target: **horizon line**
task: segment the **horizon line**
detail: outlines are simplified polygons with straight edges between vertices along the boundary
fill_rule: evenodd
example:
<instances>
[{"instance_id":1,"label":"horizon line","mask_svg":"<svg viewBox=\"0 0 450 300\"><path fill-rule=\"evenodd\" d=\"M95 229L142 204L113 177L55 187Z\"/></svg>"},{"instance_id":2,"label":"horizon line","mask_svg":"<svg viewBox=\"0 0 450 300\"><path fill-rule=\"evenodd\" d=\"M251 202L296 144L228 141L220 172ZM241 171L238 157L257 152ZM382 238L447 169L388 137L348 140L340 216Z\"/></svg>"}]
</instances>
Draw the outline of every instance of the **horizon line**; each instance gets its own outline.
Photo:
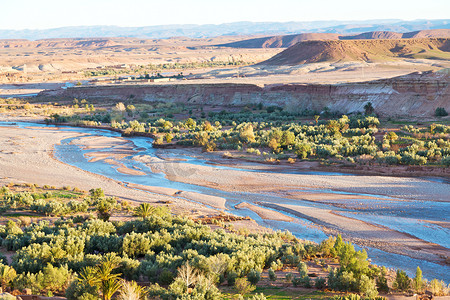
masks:
<instances>
[{"instance_id":1,"label":"horizon line","mask_svg":"<svg viewBox=\"0 0 450 300\"><path fill-rule=\"evenodd\" d=\"M427 20L431 21L444 20L450 20L446 18L433 18L431 19L427 18L405 19L394 19L388 18L386 19L371 19L349 20L325 19L321 20L305 21L248 21L246 20L230 22L220 23L204 23L200 24L192 23L182 23L160 24L155 25L133 26L110 25L106 24L86 25L70 25L54 27L38 28L30 28L14 29L0 28L0 31L35 31L44 30L61 29L68 28L91 27L105 27L128 28L142 28L149 27L172 26L217 26L230 24L247 23L259 24L260 23L276 23L280 24L297 23L304 23L327 22L340 22L344 23L347 22L351 23L364 22L372 22L389 21L393 22L404 21L408 22L417 21L423 21Z\"/></svg>"}]
</instances>

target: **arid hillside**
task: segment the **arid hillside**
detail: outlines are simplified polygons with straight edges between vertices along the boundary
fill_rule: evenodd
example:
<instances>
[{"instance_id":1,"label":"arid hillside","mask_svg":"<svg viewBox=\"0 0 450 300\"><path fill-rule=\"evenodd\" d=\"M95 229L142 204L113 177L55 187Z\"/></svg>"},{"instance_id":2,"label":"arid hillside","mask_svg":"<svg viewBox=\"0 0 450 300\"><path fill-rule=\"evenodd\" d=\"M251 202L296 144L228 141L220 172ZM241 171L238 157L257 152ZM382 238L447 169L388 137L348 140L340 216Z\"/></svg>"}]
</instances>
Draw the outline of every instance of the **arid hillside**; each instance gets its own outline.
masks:
<instances>
[{"instance_id":1,"label":"arid hillside","mask_svg":"<svg viewBox=\"0 0 450 300\"><path fill-rule=\"evenodd\" d=\"M181 37L165 39L111 38L48 39L32 41L28 40L0 40L0 82L23 82L39 76L46 76L36 80L58 80L68 72L82 72L88 69L114 68L118 66L123 69L126 65L143 66L150 64L198 63L207 62L233 62L238 61L246 63L253 63L263 61L278 53L281 49L239 49L214 47L213 44L232 42L248 38L248 36L223 36L223 37L199 39Z\"/></svg>"},{"instance_id":2,"label":"arid hillside","mask_svg":"<svg viewBox=\"0 0 450 300\"><path fill-rule=\"evenodd\" d=\"M384 61L399 58L432 59L450 59L450 38L433 38L431 39L403 39L391 40L387 39L381 40L347 40L325 41L307 41L298 43L278 54L266 61L261 63L261 65L295 65L308 63L327 62L358 61Z\"/></svg>"},{"instance_id":3,"label":"arid hillside","mask_svg":"<svg viewBox=\"0 0 450 300\"><path fill-rule=\"evenodd\" d=\"M450 29L435 29L433 30L423 30L403 33L388 31L374 31L351 35L345 35L334 33L304 33L292 35L284 35L255 38L218 45L217 46L240 48L287 48L292 46L301 41L320 40L348 40L371 39L394 39L417 38L450 38Z\"/></svg>"},{"instance_id":4,"label":"arid hillside","mask_svg":"<svg viewBox=\"0 0 450 300\"><path fill-rule=\"evenodd\" d=\"M403 37L403 33L394 32L388 31L375 31L371 32L366 32L359 34L355 35L343 36L340 37L341 40L349 40L370 39L402 39Z\"/></svg>"},{"instance_id":5,"label":"arid hillside","mask_svg":"<svg viewBox=\"0 0 450 300\"><path fill-rule=\"evenodd\" d=\"M217 45L218 46L237 48L286 48L294 45L299 42L303 41L314 40L338 40L341 35L333 33L302 33L300 34L275 36L256 38L239 41L225 44Z\"/></svg>"},{"instance_id":6,"label":"arid hillside","mask_svg":"<svg viewBox=\"0 0 450 300\"><path fill-rule=\"evenodd\" d=\"M109 37L85 38L61 38L34 40L18 39L0 39L0 48L7 48L11 49L15 48L42 49L81 49L86 48L95 49L113 47L117 48L138 47L143 47L145 48L150 46L157 47L193 47L213 45L219 43L228 43L250 38L251 36L225 36L210 38L198 38L176 37L164 39L147 39L131 38Z\"/></svg>"},{"instance_id":7,"label":"arid hillside","mask_svg":"<svg viewBox=\"0 0 450 300\"><path fill-rule=\"evenodd\" d=\"M450 29L437 29L433 30L423 30L403 33L388 31L377 31L367 32L355 35L350 35L342 36L339 38L343 40L360 39L407 39L430 38L450 38Z\"/></svg>"}]
</instances>

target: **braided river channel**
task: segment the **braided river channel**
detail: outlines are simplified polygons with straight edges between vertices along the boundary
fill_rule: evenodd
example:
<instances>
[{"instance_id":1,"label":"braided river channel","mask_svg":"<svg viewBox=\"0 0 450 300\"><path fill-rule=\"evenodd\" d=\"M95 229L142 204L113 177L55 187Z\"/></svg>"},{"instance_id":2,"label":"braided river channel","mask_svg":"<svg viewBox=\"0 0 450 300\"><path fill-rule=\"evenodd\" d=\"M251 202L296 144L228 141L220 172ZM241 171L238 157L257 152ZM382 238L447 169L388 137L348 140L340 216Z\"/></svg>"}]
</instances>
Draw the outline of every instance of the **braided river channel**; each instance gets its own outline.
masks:
<instances>
[{"instance_id":1,"label":"braided river channel","mask_svg":"<svg viewBox=\"0 0 450 300\"><path fill-rule=\"evenodd\" d=\"M320 225L336 229L342 220L348 220L383 230L395 238L400 235L440 248L439 256L444 257L443 262L432 259L414 257L362 242L354 241L357 249L365 248L372 263L390 268L401 268L412 277L418 265L422 269L424 277L430 279L437 278L450 284L450 185L446 179L434 178L414 178L383 177L383 186L376 182L370 185L369 189L360 189L354 184L362 180L371 180L370 176L336 173L302 171L302 172L253 169L225 166L210 162L202 157L188 154L180 155L170 164L193 170L197 167L212 168L218 175L225 171L241 172L245 178L245 174L269 176L287 176L307 182L324 182L343 181L356 188L344 190L336 189L329 185L325 187L302 185L284 192L227 191L218 186L215 188L178 181L170 180L164 172L155 172L152 167L152 159L162 160L158 153L166 150L153 148L151 138L139 137L123 137L117 132L99 129L58 126L57 130L82 133L82 137L73 137L65 139L54 145L54 157L61 162L89 172L103 176L123 184L167 188L225 199L225 211L238 216L249 216L262 226L277 230L289 230L298 238L319 242L328 237ZM104 153L107 158L110 148L83 147L79 140L87 137L98 137L119 138L131 145L134 154L118 158L110 157L115 163L108 162L103 159L95 160L89 159L89 152ZM0 122L0 128L16 127L32 130L36 128L56 128L52 125L20 122ZM258 213L258 209L285 215L291 221L286 221L264 218ZM117 170L119 165L132 170L139 170L139 175L122 173ZM400 187L408 189L410 184L412 196L394 192ZM336 222L327 223L326 214L331 214L337 218ZM320 199L320 195L327 195L325 200ZM390 179L393 185L385 185ZM438 190L438 197L434 197L434 192ZM146 157L146 162L138 158ZM302 193L309 195L303 199ZM321 201L311 201L314 197ZM295 193L296 198L288 196ZM320 218L321 213L326 217Z\"/></svg>"}]
</instances>

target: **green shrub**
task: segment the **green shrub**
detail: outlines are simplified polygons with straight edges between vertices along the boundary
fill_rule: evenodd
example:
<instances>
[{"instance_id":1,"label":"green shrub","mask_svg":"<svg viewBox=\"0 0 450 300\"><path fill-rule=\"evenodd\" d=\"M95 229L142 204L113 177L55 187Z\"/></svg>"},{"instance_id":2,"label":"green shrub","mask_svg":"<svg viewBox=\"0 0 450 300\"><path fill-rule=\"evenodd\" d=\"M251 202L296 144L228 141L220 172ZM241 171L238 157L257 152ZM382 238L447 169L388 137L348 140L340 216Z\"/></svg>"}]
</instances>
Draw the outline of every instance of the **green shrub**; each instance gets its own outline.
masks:
<instances>
[{"instance_id":1,"label":"green shrub","mask_svg":"<svg viewBox=\"0 0 450 300\"><path fill-rule=\"evenodd\" d=\"M238 277L238 274L236 272L232 271L232 272L227 273L227 285L230 286L234 286L235 282Z\"/></svg>"},{"instance_id":2,"label":"green shrub","mask_svg":"<svg viewBox=\"0 0 450 300\"><path fill-rule=\"evenodd\" d=\"M78 280L73 280L70 284L66 290L65 295L68 300L98 300L99 296L98 295L98 290L96 286L92 286L86 283L82 282Z\"/></svg>"},{"instance_id":3,"label":"green shrub","mask_svg":"<svg viewBox=\"0 0 450 300\"><path fill-rule=\"evenodd\" d=\"M268 271L269 279L271 281L275 281L277 280L277 276L275 272L271 267Z\"/></svg>"},{"instance_id":4,"label":"green shrub","mask_svg":"<svg viewBox=\"0 0 450 300\"><path fill-rule=\"evenodd\" d=\"M8 261L6 255L5 255L2 253L0 253L0 264L6 265L7 263L8 265Z\"/></svg>"},{"instance_id":5,"label":"green shrub","mask_svg":"<svg viewBox=\"0 0 450 300\"><path fill-rule=\"evenodd\" d=\"M265 297L263 293L258 293L260 294L251 295L253 296L247 298L245 299L254 300L266 300L267 298Z\"/></svg>"},{"instance_id":6,"label":"green shrub","mask_svg":"<svg viewBox=\"0 0 450 300\"><path fill-rule=\"evenodd\" d=\"M99 218L104 221L108 221L112 214L112 212L117 206L117 201L113 198L100 198L97 203L97 210L98 218Z\"/></svg>"},{"instance_id":7,"label":"green shrub","mask_svg":"<svg viewBox=\"0 0 450 300\"><path fill-rule=\"evenodd\" d=\"M405 291L409 290L411 284L411 280L410 279L405 272L406 271L401 270L397 270L395 280L393 284L393 288L400 291Z\"/></svg>"},{"instance_id":8,"label":"green shrub","mask_svg":"<svg viewBox=\"0 0 450 300\"><path fill-rule=\"evenodd\" d=\"M172 283L174 279L175 275L174 277L174 273L167 269L163 269L158 278L158 281L162 284L167 285Z\"/></svg>"},{"instance_id":9,"label":"green shrub","mask_svg":"<svg viewBox=\"0 0 450 300\"><path fill-rule=\"evenodd\" d=\"M383 266L381 273L378 277L377 280L377 290L383 293L388 293L389 291L389 287L388 285L386 276L387 272L386 268Z\"/></svg>"},{"instance_id":10,"label":"green shrub","mask_svg":"<svg viewBox=\"0 0 450 300\"><path fill-rule=\"evenodd\" d=\"M261 273L258 271L253 269L247 274L247 278L252 285L256 285L259 281L261 277Z\"/></svg>"},{"instance_id":11,"label":"green shrub","mask_svg":"<svg viewBox=\"0 0 450 300\"><path fill-rule=\"evenodd\" d=\"M435 111L435 116L439 117L444 116L448 116L448 113L445 108L441 107L437 107Z\"/></svg>"},{"instance_id":12,"label":"green shrub","mask_svg":"<svg viewBox=\"0 0 450 300\"><path fill-rule=\"evenodd\" d=\"M429 286L430 291L434 294L432 295L440 296L444 296L444 290L446 287L446 286L445 282L435 279L434 279L430 281Z\"/></svg>"},{"instance_id":13,"label":"green shrub","mask_svg":"<svg viewBox=\"0 0 450 300\"><path fill-rule=\"evenodd\" d=\"M353 272L349 272L335 269L331 269L328 276L328 285L332 290L343 291L357 291L357 281L355 277L354 276Z\"/></svg>"},{"instance_id":14,"label":"green shrub","mask_svg":"<svg viewBox=\"0 0 450 300\"><path fill-rule=\"evenodd\" d=\"M255 286L250 283L246 278L236 278L234 286L235 288L241 296L242 296L251 292L255 289Z\"/></svg>"},{"instance_id":15,"label":"green shrub","mask_svg":"<svg viewBox=\"0 0 450 300\"><path fill-rule=\"evenodd\" d=\"M376 285L375 279L371 279L367 276L363 274L360 279L359 282L359 293L366 297L370 299L372 299L378 296L378 291Z\"/></svg>"},{"instance_id":16,"label":"green shrub","mask_svg":"<svg viewBox=\"0 0 450 300\"><path fill-rule=\"evenodd\" d=\"M93 189L89 190L91 198L94 200L98 200L98 199L106 197L105 196L104 191L100 188L95 188L97 189Z\"/></svg>"},{"instance_id":17,"label":"green shrub","mask_svg":"<svg viewBox=\"0 0 450 300\"><path fill-rule=\"evenodd\" d=\"M326 286L326 279L321 277L317 277L319 278L316 278L315 283L315 287L318 289L324 289Z\"/></svg>"},{"instance_id":18,"label":"green shrub","mask_svg":"<svg viewBox=\"0 0 450 300\"><path fill-rule=\"evenodd\" d=\"M344 295L340 296L341 295L336 295L331 299L336 300L361 300L361 297L357 294L352 294L348 295Z\"/></svg>"},{"instance_id":19,"label":"green shrub","mask_svg":"<svg viewBox=\"0 0 450 300\"><path fill-rule=\"evenodd\" d=\"M1 286L4 290L7 287L11 287L11 284L13 280L17 277L17 273L16 273L15 269L7 265L0 264L0 280Z\"/></svg>"},{"instance_id":20,"label":"green shrub","mask_svg":"<svg viewBox=\"0 0 450 300\"><path fill-rule=\"evenodd\" d=\"M44 268L42 273L43 277L42 286L44 290L48 291L57 292L63 290L67 287L68 281L70 279L71 273L68 269L67 266L55 267L51 264L47 264Z\"/></svg>"},{"instance_id":21,"label":"green shrub","mask_svg":"<svg viewBox=\"0 0 450 300\"><path fill-rule=\"evenodd\" d=\"M449 165L450 167L450 155L446 156L441 159L441 164L443 164L443 165L448 167Z\"/></svg>"},{"instance_id":22,"label":"green shrub","mask_svg":"<svg viewBox=\"0 0 450 300\"><path fill-rule=\"evenodd\" d=\"M416 273L414 279L412 280L412 284L414 289L416 292L417 293L421 293L423 289L424 285L424 282L422 276L422 272L419 266L418 266L416 270Z\"/></svg>"},{"instance_id":23,"label":"green shrub","mask_svg":"<svg viewBox=\"0 0 450 300\"><path fill-rule=\"evenodd\" d=\"M300 262L298 266L299 277L303 277L307 275L308 275L308 269L307 265L303 262Z\"/></svg>"},{"instance_id":24,"label":"green shrub","mask_svg":"<svg viewBox=\"0 0 450 300\"><path fill-rule=\"evenodd\" d=\"M307 276L301 277L296 277L292 279L292 282L295 287L300 286L307 288L308 288L312 287L311 282L311 281L310 277L306 275Z\"/></svg>"}]
</instances>

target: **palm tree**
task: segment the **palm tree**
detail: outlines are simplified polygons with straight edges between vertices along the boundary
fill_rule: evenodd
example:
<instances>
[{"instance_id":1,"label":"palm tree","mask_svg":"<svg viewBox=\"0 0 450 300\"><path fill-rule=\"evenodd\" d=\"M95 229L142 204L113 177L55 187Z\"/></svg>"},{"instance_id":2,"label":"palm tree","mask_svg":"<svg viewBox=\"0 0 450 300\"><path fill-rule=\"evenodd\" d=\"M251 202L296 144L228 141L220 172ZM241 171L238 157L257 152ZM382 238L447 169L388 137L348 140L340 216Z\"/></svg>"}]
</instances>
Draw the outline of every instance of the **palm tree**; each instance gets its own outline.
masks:
<instances>
[{"instance_id":1,"label":"palm tree","mask_svg":"<svg viewBox=\"0 0 450 300\"><path fill-rule=\"evenodd\" d=\"M92 267L89 266L82 269L78 277L78 281L86 283L91 286L93 286L97 285L98 281L98 278L96 273L96 269L93 267Z\"/></svg>"},{"instance_id":2,"label":"palm tree","mask_svg":"<svg viewBox=\"0 0 450 300\"><path fill-rule=\"evenodd\" d=\"M135 210L135 215L140 217L145 218L149 217L154 212L155 208L148 203L141 203Z\"/></svg>"},{"instance_id":3,"label":"palm tree","mask_svg":"<svg viewBox=\"0 0 450 300\"><path fill-rule=\"evenodd\" d=\"M320 117L320 115L314 115L314 119L316 123L317 126L318 122L318 121Z\"/></svg>"},{"instance_id":4,"label":"palm tree","mask_svg":"<svg viewBox=\"0 0 450 300\"><path fill-rule=\"evenodd\" d=\"M364 105L365 114L367 115L371 115L374 111L374 109L371 102L368 102L368 103Z\"/></svg>"},{"instance_id":5,"label":"palm tree","mask_svg":"<svg viewBox=\"0 0 450 300\"><path fill-rule=\"evenodd\" d=\"M111 299L114 294L120 289L121 285L119 278L120 274L121 273L113 274L112 271L117 268L119 264L118 262L119 258L113 254L110 253L105 255L100 263L94 267L88 267L84 268L81 272L78 280L82 282L86 283L91 286L96 286L100 291L102 295L102 300L107 300Z\"/></svg>"},{"instance_id":6,"label":"palm tree","mask_svg":"<svg viewBox=\"0 0 450 300\"><path fill-rule=\"evenodd\" d=\"M106 280L103 280L100 284L99 288L102 294L102 299L105 300L110 300L115 293L121 288L121 284L119 280L116 278L110 278Z\"/></svg>"}]
</instances>

